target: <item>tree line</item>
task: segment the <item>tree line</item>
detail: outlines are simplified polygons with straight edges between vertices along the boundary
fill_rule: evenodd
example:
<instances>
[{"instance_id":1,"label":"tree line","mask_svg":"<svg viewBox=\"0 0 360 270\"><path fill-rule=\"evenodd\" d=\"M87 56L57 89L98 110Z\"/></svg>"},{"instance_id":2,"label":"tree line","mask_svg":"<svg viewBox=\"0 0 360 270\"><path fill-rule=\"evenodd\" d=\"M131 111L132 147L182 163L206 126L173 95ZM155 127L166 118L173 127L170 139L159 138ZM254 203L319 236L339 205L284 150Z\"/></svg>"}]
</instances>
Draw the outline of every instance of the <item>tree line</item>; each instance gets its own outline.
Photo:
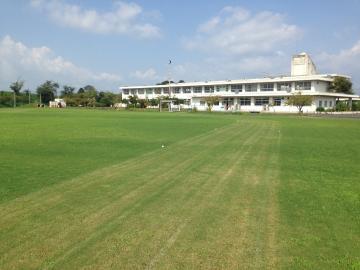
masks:
<instances>
[{"instance_id":1,"label":"tree line","mask_svg":"<svg viewBox=\"0 0 360 270\"><path fill-rule=\"evenodd\" d=\"M87 85L78 89L72 86L65 85L60 88L60 85L56 81L47 80L36 88L36 93L33 93L28 89L22 91L24 85L24 81L18 80L12 83L9 86L10 91L0 91L0 107L11 107L22 106L26 104L43 104L47 105L57 97L64 99L68 106L100 107L109 107L117 103L121 102L121 94L117 94L107 91L98 91L93 85Z\"/></svg>"}]
</instances>

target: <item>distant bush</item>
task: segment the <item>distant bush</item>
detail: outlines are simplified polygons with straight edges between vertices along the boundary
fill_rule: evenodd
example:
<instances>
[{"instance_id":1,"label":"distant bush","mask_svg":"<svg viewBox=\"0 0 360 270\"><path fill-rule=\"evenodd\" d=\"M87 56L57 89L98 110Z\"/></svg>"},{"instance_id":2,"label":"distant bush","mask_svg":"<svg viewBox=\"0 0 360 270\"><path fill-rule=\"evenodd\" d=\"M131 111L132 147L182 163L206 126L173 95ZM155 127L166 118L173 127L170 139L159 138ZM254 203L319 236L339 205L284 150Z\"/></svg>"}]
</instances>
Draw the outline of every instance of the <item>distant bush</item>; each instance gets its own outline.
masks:
<instances>
[{"instance_id":1,"label":"distant bush","mask_svg":"<svg viewBox=\"0 0 360 270\"><path fill-rule=\"evenodd\" d=\"M324 107L317 107L316 110L318 112L324 112L325 111Z\"/></svg>"},{"instance_id":2,"label":"distant bush","mask_svg":"<svg viewBox=\"0 0 360 270\"><path fill-rule=\"evenodd\" d=\"M353 101L352 104L352 111L360 111L360 101Z\"/></svg>"},{"instance_id":3,"label":"distant bush","mask_svg":"<svg viewBox=\"0 0 360 270\"><path fill-rule=\"evenodd\" d=\"M159 100L157 99L150 99L149 101L151 106L158 106L159 104Z\"/></svg>"},{"instance_id":4,"label":"distant bush","mask_svg":"<svg viewBox=\"0 0 360 270\"><path fill-rule=\"evenodd\" d=\"M194 113L198 112L197 108L195 107L194 106L191 110L192 113Z\"/></svg>"},{"instance_id":5,"label":"distant bush","mask_svg":"<svg viewBox=\"0 0 360 270\"><path fill-rule=\"evenodd\" d=\"M329 108L324 111L328 112L334 112L336 110L333 108Z\"/></svg>"},{"instance_id":6,"label":"distant bush","mask_svg":"<svg viewBox=\"0 0 360 270\"><path fill-rule=\"evenodd\" d=\"M347 103L343 102L338 102L336 105L336 111L347 111L349 110L348 107Z\"/></svg>"}]
</instances>

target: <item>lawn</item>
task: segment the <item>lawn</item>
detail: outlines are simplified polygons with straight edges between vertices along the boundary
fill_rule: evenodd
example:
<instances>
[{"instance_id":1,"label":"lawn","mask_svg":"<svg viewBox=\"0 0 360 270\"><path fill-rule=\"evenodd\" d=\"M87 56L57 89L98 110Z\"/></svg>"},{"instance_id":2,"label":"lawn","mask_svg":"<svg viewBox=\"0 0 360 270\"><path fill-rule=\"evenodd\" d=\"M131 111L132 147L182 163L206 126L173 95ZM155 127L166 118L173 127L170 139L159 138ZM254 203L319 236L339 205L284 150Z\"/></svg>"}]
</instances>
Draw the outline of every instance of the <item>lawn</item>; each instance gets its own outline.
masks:
<instances>
[{"instance_id":1,"label":"lawn","mask_svg":"<svg viewBox=\"0 0 360 270\"><path fill-rule=\"evenodd\" d=\"M71 110L1 109L0 114L0 173L0 269L280 269L360 269L360 168L360 121L355 119L334 119L287 116L185 113L129 112L90 110Z\"/></svg>"}]
</instances>

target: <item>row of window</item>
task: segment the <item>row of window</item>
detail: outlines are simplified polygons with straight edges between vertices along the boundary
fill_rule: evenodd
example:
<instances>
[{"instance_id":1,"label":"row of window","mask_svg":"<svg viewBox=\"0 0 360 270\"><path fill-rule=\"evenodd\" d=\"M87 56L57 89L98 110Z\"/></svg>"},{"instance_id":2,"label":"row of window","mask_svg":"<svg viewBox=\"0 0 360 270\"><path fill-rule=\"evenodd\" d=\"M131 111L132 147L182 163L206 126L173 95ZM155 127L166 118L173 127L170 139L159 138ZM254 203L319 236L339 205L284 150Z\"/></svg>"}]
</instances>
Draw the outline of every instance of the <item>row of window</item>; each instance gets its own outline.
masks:
<instances>
[{"instance_id":1,"label":"row of window","mask_svg":"<svg viewBox=\"0 0 360 270\"><path fill-rule=\"evenodd\" d=\"M322 101L324 100L319 100L318 105L318 107L325 107L323 108L329 107L333 107L333 102L331 101L326 100Z\"/></svg>"},{"instance_id":2,"label":"row of window","mask_svg":"<svg viewBox=\"0 0 360 270\"><path fill-rule=\"evenodd\" d=\"M256 106L260 106L269 105L269 98L267 97L257 97L259 98L255 98L255 104ZM240 98L239 101L240 106L250 106L251 104L251 98L247 97L243 97L245 98ZM281 106L283 98L281 97L277 97L273 98L273 102L272 105L275 106ZM233 104L233 99L227 99L229 100L224 100L222 104L227 103ZM200 105L205 105L205 101L200 101ZM213 105L217 105L220 103L217 103Z\"/></svg>"},{"instance_id":3,"label":"row of window","mask_svg":"<svg viewBox=\"0 0 360 270\"><path fill-rule=\"evenodd\" d=\"M176 94L185 93L206 93L225 92L229 91L237 93L238 92L257 92L258 88L258 84L234 84L230 85L204 86L184 87L175 87L171 88L171 91ZM170 89L168 88L160 88L132 89L124 89L123 93L127 95L129 94L133 95L142 94L169 94ZM311 90L311 81L300 81L295 83L295 90ZM277 91L291 91L292 86L292 82L282 82L276 84ZM260 86L260 91L274 91L274 83L261 83Z\"/></svg>"},{"instance_id":4,"label":"row of window","mask_svg":"<svg viewBox=\"0 0 360 270\"><path fill-rule=\"evenodd\" d=\"M267 97L257 97L259 98L255 98L255 105L258 106L269 105L269 98ZM250 106L251 104L251 98L240 98L239 103L240 105L245 106ZM283 98L281 97L275 97L274 96L272 105L275 106L281 106Z\"/></svg>"}]
</instances>

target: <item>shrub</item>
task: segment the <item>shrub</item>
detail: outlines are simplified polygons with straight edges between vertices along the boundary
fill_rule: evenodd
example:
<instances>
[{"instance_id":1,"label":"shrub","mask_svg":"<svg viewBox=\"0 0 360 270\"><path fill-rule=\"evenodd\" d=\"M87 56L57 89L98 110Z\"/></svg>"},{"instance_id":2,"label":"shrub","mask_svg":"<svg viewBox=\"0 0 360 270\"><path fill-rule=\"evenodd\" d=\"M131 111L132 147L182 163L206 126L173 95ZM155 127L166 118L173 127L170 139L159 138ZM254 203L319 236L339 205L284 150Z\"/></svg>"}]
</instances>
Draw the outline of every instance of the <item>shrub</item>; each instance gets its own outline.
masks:
<instances>
[{"instance_id":1,"label":"shrub","mask_svg":"<svg viewBox=\"0 0 360 270\"><path fill-rule=\"evenodd\" d=\"M360 101L353 101L352 104L352 111L360 111Z\"/></svg>"},{"instance_id":2,"label":"shrub","mask_svg":"<svg viewBox=\"0 0 360 270\"><path fill-rule=\"evenodd\" d=\"M338 102L336 105L336 111L348 111L348 106L346 102Z\"/></svg>"},{"instance_id":3,"label":"shrub","mask_svg":"<svg viewBox=\"0 0 360 270\"><path fill-rule=\"evenodd\" d=\"M316 110L318 112L324 112L325 111L324 107L317 107Z\"/></svg>"}]
</instances>

